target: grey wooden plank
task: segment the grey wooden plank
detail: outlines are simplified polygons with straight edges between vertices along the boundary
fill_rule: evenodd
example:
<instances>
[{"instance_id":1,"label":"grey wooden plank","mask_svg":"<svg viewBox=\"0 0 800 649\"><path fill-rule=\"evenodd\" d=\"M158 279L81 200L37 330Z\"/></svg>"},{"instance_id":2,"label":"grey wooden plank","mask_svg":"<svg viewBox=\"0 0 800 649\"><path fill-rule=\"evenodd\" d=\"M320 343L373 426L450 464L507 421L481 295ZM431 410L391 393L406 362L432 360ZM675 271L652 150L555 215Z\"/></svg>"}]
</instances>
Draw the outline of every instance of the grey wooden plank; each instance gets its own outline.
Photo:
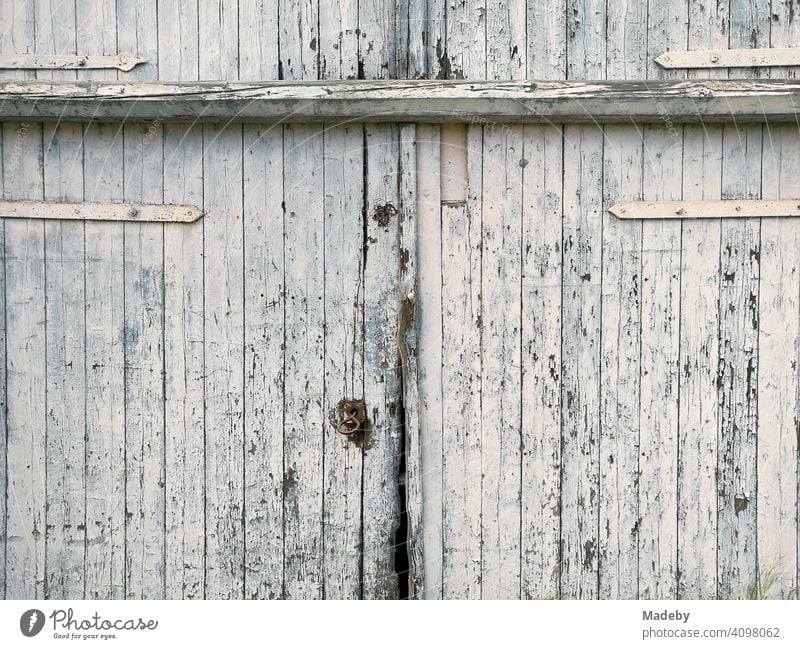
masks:
<instances>
[{"instance_id":1,"label":"grey wooden plank","mask_svg":"<svg viewBox=\"0 0 800 649\"><path fill-rule=\"evenodd\" d=\"M567 17L563 0L542 0L538 2L527 3L527 34L537 36L527 38L527 67L528 78L553 79L566 79L567 43L565 37L566 33Z\"/></svg>"},{"instance_id":2,"label":"grey wooden plank","mask_svg":"<svg viewBox=\"0 0 800 649\"><path fill-rule=\"evenodd\" d=\"M0 516L2 532L0 542L0 589L3 599L7 598L6 589L6 553L7 535L6 531L7 513L7 414L6 365L6 263L5 240L5 227L4 222L0 222L0 264L2 268L2 281L0 281ZM0 190L5 197L4 180L4 174L0 173ZM4 160L3 155L4 147L3 138L0 136L0 160Z\"/></svg>"},{"instance_id":3,"label":"grey wooden plank","mask_svg":"<svg viewBox=\"0 0 800 649\"><path fill-rule=\"evenodd\" d=\"M561 233L562 195L562 129L548 126L525 126L523 146L524 152L521 258L521 463L521 597L527 599L553 599L559 597L560 549L561 363L561 284L562 262Z\"/></svg>"},{"instance_id":4,"label":"grey wooden plank","mask_svg":"<svg viewBox=\"0 0 800 649\"><path fill-rule=\"evenodd\" d=\"M679 443L678 480L678 597L694 599L717 597L717 435L719 420L717 377L719 358L719 247L721 222L700 221L682 223ZM722 168L722 127L691 125L684 129L683 199L719 199ZM689 34L687 46L691 48L727 47L729 3L690 3L689 8ZM725 70L687 71L689 78L719 78L728 74Z\"/></svg>"},{"instance_id":5,"label":"grey wooden plank","mask_svg":"<svg viewBox=\"0 0 800 649\"><path fill-rule=\"evenodd\" d=\"M481 597L487 599L519 598L521 576L520 555L521 425L521 260L522 238L521 233L523 150L522 126L503 128L484 127L482 155L483 159L481 284L481 418L481 544Z\"/></svg>"},{"instance_id":6,"label":"grey wooden plank","mask_svg":"<svg viewBox=\"0 0 800 649\"><path fill-rule=\"evenodd\" d=\"M125 466L124 305L124 239L122 223L86 223L85 228L86 333L87 405L86 428L86 598L91 599L122 599L125 595L125 475L121 468ZM108 164L110 159L123 160L122 134L113 125L90 125L85 128L84 144L85 199L90 200L120 200L123 195L123 166Z\"/></svg>"},{"instance_id":7,"label":"grey wooden plank","mask_svg":"<svg viewBox=\"0 0 800 649\"><path fill-rule=\"evenodd\" d=\"M238 78L240 62L238 0L206 0L198 3L199 52L198 63L199 78L213 80L232 80Z\"/></svg>"},{"instance_id":8,"label":"grey wooden plank","mask_svg":"<svg viewBox=\"0 0 800 649\"><path fill-rule=\"evenodd\" d=\"M203 186L204 205L207 216L204 220L205 423L206 427L206 597L216 599L242 598L244 591L245 534L244 527L244 440L243 436L244 402L244 343L242 187L242 131L240 126L217 126L205 125L204 129Z\"/></svg>"},{"instance_id":9,"label":"grey wooden plank","mask_svg":"<svg viewBox=\"0 0 800 649\"><path fill-rule=\"evenodd\" d=\"M639 482L641 313L642 227L640 222L625 222L605 214L603 220L601 373L600 505L600 598L636 599L639 591ZM606 204L623 196L634 198L641 196L643 151L641 132L634 126L609 125L605 127L604 172L604 195Z\"/></svg>"},{"instance_id":10,"label":"grey wooden plank","mask_svg":"<svg viewBox=\"0 0 800 649\"><path fill-rule=\"evenodd\" d=\"M201 599L205 592L205 505L204 330L203 224L195 223L189 226L182 224L164 224L164 342L165 402L165 597L172 599ZM164 128L164 200L169 201L190 201L196 204L203 203L203 128L167 124Z\"/></svg>"},{"instance_id":11,"label":"grey wooden plank","mask_svg":"<svg viewBox=\"0 0 800 649\"><path fill-rule=\"evenodd\" d=\"M246 80L267 80L279 78L279 53L278 49L279 27L278 17L279 3L260 0L238 0L238 24L239 28L238 41L238 78Z\"/></svg>"},{"instance_id":12,"label":"grey wooden plank","mask_svg":"<svg viewBox=\"0 0 800 649\"><path fill-rule=\"evenodd\" d=\"M325 396L324 299L324 236L323 135L319 127L291 125L284 128L285 289L286 296L284 393L284 562L285 596L294 599L309 599L322 597L323 571L323 475L321 471L326 414L323 409Z\"/></svg>"},{"instance_id":13,"label":"grey wooden plank","mask_svg":"<svg viewBox=\"0 0 800 649\"><path fill-rule=\"evenodd\" d=\"M279 0L278 5L279 27L279 79L317 79L319 70L319 53L317 45L319 41L318 26L320 21L319 0Z\"/></svg>"},{"instance_id":14,"label":"grey wooden plank","mask_svg":"<svg viewBox=\"0 0 800 649\"><path fill-rule=\"evenodd\" d=\"M443 587L443 487L442 483L443 451L443 350L442 221L441 189L440 166L440 127L419 124L416 128L417 170L417 243L416 250L418 277L416 300L418 307L416 321L420 409L419 422L420 467L417 480L422 499L422 513L419 530L414 529L414 521L410 521L412 538L421 537L422 553L422 583L417 585L420 597L426 599L441 599ZM409 472L413 472L413 465L409 461ZM408 483L412 490L413 478Z\"/></svg>"},{"instance_id":15,"label":"grey wooden plank","mask_svg":"<svg viewBox=\"0 0 800 649\"><path fill-rule=\"evenodd\" d=\"M371 79L395 78L397 73L397 57L395 35L397 31L397 2L393 0L365 0L358 3L359 51L360 78Z\"/></svg>"},{"instance_id":16,"label":"grey wooden plank","mask_svg":"<svg viewBox=\"0 0 800 649\"><path fill-rule=\"evenodd\" d=\"M45 259L47 386L47 598L81 599L84 593L84 560L86 533L85 493L86 377L85 359L84 224L45 221ZM80 200L83 196L83 127L76 124L44 127L44 197L51 199Z\"/></svg>"},{"instance_id":17,"label":"grey wooden plank","mask_svg":"<svg viewBox=\"0 0 800 649\"><path fill-rule=\"evenodd\" d=\"M365 194L367 247L364 271L365 316L364 367L365 376L364 397L367 407L371 448L365 452L363 474L363 597L369 599L395 599L398 595L398 580L394 570L395 534L400 523L401 507L398 484L402 417L401 377L397 344L397 328L400 304L397 270L400 266L400 254L398 237L399 174L399 132L394 124L367 127L365 131L366 163Z\"/></svg>"},{"instance_id":18,"label":"grey wooden plank","mask_svg":"<svg viewBox=\"0 0 800 649\"><path fill-rule=\"evenodd\" d=\"M364 278L363 251L365 243L361 221L363 217L364 167L363 126L353 125L325 130L323 143L324 177L324 328L324 413L330 413L340 400L362 399L364 392ZM327 421L324 429L324 597L332 599L357 599L361 592L361 574L362 466L364 445L337 433Z\"/></svg>"},{"instance_id":19,"label":"grey wooden plank","mask_svg":"<svg viewBox=\"0 0 800 649\"><path fill-rule=\"evenodd\" d=\"M283 460L284 319L285 315L283 246L284 220L280 199L283 194L283 137L281 128L244 127L244 236L245 410L244 416L245 454L245 598L273 599L283 597L284 532L283 521L284 470Z\"/></svg>"},{"instance_id":20,"label":"grey wooden plank","mask_svg":"<svg viewBox=\"0 0 800 649\"><path fill-rule=\"evenodd\" d=\"M433 444L437 430L441 430L441 473L442 597L446 599L477 599L481 597L482 551L481 522L482 484L481 409L481 250L483 199L483 128L475 124L462 134L466 168L466 201L441 203L440 232L434 232L441 285L438 310L428 309L429 316L440 316L437 335L431 337L427 345L441 345L441 367L439 376L432 372L432 397L437 398L437 383L442 384L440 401L432 400L429 406L441 410L431 413L429 436ZM446 156L458 153L441 146L441 166L446 166ZM431 332L434 324L423 321L422 337ZM453 134L441 133L441 140L454 146ZM447 177L440 180L443 190L447 185ZM432 463L430 470L436 472L440 466ZM436 473L427 480L432 485ZM435 487L431 497L436 498Z\"/></svg>"},{"instance_id":21,"label":"grey wooden plank","mask_svg":"<svg viewBox=\"0 0 800 649\"><path fill-rule=\"evenodd\" d=\"M398 542L406 546L396 548L396 552L404 552L407 560L408 599L420 599L424 592L424 540L422 528L425 492L421 489L422 459L425 453L422 443L420 423L421 410L418 353L418 333L417 326L419 311L417 300L418 287L417 256L417 177L416 125L402 125L400 129L399 174L399 244L400 248L399 289L400 310L398 324L398 354L401 365L402 393L402 425L405 431L403 465L399 468L405 489L401 494L401 507L406 509L407 527L404 537L400 538L403 530L398 530ZM398 578L404 578L401 572Z\"/></svg>"},{"instance_id":22,"label":"grey wooden plank","mask_svg":"<svg viewBox=\"0 0 800 649\"><path fill-rule=\"evenodd\" d=\"M340 121L399 122L596 123L661 122L666 114L676 123L757 122L793 122L800 94L800 84L793 80L762 79L755 81L613 81L390 81L376 86L369 81L325 82L258 82L106 83L31 81L1 82L0 91L5 100L0 105L0 118L5 120L82 121L99 120L211 122L331 122ZM571 75L580 75L579 69L573 69Z\"/></svg>"},{"instance_id":23,"label":"grey wooden plank","mask_svg":"<svg viewBox=\"0 0 800 649\"><path fill-rule=\"evenodd\" d=\"M7 474L6 567L6 596L15 599L36 599L45 597L46 479L46 363L44 235L44 222L22 222L5 225L6 345L7 414L6 467ZM41 198L43 190L41 125L8 123L3 126L4 152L4 188L6 197Z\"/></svg>"},{"instance_id":24,"label":"grey wooden plank","mask_svg":"<svg viewBox=\"0 0 800 649\"><path fill-rule=\"evenodd\" d=\"M327 6L319 13L319 26L320 36L318 45L319 51L319 79L357 79L359 74L359 45L361 40L359 26L359 3L345 2L337 2Z\"/></svg>"},{"instance_id":25,"label":"grey wooden plank","mask_svg":"<svg viewBox=\"0 0 800 649\"><path fill-rule=\"evenodd\" d=\"M163 223L124 223L125 323L124 337L125 379L126 463L125 467L126 513L125 545L126 557L126 596L130 599L163 599L165 594L165 474L164 319L164 252ZM124 196L126 200L154 202L163 197L163 152L162 129L128 124L123 133Z\"/></svg>"}]
</instances>

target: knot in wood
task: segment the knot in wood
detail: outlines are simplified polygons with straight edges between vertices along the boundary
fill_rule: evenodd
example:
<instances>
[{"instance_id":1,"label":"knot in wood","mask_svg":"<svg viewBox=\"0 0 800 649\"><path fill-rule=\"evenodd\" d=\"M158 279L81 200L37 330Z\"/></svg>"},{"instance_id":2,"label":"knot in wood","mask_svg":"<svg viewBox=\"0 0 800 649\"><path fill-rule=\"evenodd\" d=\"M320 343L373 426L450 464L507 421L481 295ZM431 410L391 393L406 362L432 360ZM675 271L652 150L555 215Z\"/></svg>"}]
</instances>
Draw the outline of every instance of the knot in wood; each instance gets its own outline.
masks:
<instances>
[{"instance_id":1,"label":"knot in wood","mask_svg":"<svg viewBox=\"0 0 800 649\"><path fill-rule=\"evenodd\" d=\"M333 414L335 429L342 435L349 436L361 431L366 419L366 406L364 400L345 400L339 402L336 407Z\"/></svg>"}]
</instances>

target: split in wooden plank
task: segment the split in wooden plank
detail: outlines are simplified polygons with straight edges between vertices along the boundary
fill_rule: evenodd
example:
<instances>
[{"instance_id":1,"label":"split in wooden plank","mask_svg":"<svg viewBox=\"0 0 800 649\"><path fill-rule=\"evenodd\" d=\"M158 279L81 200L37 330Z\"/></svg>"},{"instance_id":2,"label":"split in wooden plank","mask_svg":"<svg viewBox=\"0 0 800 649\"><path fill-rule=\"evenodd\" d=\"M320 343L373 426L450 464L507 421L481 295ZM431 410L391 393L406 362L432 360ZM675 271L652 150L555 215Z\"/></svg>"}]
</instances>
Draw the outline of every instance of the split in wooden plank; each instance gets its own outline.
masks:
<instances>
[{"instance_id":1,"label":"split in wooden plank","mask_svg":"<svg viewBox=\"0 0 800 649\"><path fill-rule=\"evenodd\" d=\"M0 201L0 218L18 218L58 220L78 220L156 222L169 222L192 223L204 216L202 210L192 205L178 205L106 202L98 203L39 201Z\"/></svg>"},{"instance_id":2,"label":"split in wooden plank","mask_svg":"<svg viewBox=\"0 0 800 649\"><path fill-rule=\"evenodd\" d=\"M94 69L117 69L124 72L130 71L136 66L146 62L127 53L120 53L114 56L69 54L65 55L41 54L6 54L0 55L0 69L41 69L54 70L75 69L79 70Z\"/></svg>"},{"instance_id":3,"label":"split in wooden plank","mask_svg":"<svg viewBox=\"0 0 800 649\"><path fill-rule=\"evenodd\" d=\"M722 49L679 51L667 51L654 60L665 69L725 68L771 67L780 66L800 66L800 47L794 48L788 48L740 49Z\"/></svg>"},{"instance_id":4,"label":"split in wooden plank","mask_svg":"<svg viewBox=\"0 0 800 649\"><path fill-rule=\"evenodd\" d=\"M79 81L7 81L0 84L0 116L1 120L72 121L161 121L317 122L356 121L508 123L543 122L661 122L667 114L673 123L694 122L795 121L800 100L800 80L754 80L542 81L431 81L409 80L388 81L218 82L144 82L110 83Z\"/></svg>"},{"instance_id":5,"label":"split in wooden plank","mask_svg":"<svg viewBox=\"0 0 800 649\"><path fill-rule=\"evenodd\" d=\"M651 202L647 201L621 202L609 207L609 212L621 219L656 219L677 218L682 219L764 217L800 217L800 198L795 199L769 200L727 200L716 201L712 200Z\"/></svg>"}]
</instances>

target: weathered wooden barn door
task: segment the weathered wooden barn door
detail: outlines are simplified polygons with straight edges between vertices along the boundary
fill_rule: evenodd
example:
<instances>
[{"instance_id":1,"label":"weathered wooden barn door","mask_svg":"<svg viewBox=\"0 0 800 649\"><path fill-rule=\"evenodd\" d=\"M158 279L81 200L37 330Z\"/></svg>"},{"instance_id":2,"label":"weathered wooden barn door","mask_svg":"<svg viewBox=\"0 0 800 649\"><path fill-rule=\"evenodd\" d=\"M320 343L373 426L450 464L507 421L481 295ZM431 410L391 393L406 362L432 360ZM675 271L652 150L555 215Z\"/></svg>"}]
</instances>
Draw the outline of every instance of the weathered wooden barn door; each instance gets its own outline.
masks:
<instances>
[{"instance_id":1,"label":"weathered wooden barn door","mask_svg":"<svg viewBox=\"0 0 800 649\"><path fill-rule=\"evenodd\" d=\"M0 434L3 538L0 544L0 591L8 598L252 598L391 598L400 592L394 557L401 517L402 381L398 335L411 229L404 225L414 208L414 127L387 124L338 126L174 125L157 118L145 124L4 124L2 134L2 190L4 199L188 203L202 207L207 215L197 223L63 222L45 219L1 220L0 343ZM299 21L304 33L293 35L301 8L269 6L251 2L187 3L54 3L33 0L2 5L0 23L3 52L115 54L125 50L148 62L123 75L115 70L3 71L4 77L76 79L317 78L318 56L305 60L317 26ZM366 432L356 440L337 434L329 413L344 398L366 401ZM254 25L263 48L237 32L237 23ZM324 42L338 61L357 54L344 45Z\"/></svg>"}]
</instances>

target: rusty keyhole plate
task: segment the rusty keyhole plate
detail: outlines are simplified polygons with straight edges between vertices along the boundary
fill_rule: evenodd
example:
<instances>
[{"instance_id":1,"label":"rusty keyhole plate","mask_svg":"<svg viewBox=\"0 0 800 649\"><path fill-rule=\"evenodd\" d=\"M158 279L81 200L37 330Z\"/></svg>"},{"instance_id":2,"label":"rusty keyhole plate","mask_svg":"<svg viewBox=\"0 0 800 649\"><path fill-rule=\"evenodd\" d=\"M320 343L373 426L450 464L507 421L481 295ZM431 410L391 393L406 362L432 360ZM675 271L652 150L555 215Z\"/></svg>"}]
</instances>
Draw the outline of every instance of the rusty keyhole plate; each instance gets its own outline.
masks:
<instances>
[{"instance_id":1,"label":"rusty keyhole plate","mask_svg":"<svg viewBox=\"0 0 800 649\"><path fill-rule=\"evenodd\" d=\"M352 400L344 399L338 403L332 414L332 418L334 426L337 432L343 435L348 436L355 434L362 431L366 420L366 406L363 400Z\"/></svg>"}]
</instances>

